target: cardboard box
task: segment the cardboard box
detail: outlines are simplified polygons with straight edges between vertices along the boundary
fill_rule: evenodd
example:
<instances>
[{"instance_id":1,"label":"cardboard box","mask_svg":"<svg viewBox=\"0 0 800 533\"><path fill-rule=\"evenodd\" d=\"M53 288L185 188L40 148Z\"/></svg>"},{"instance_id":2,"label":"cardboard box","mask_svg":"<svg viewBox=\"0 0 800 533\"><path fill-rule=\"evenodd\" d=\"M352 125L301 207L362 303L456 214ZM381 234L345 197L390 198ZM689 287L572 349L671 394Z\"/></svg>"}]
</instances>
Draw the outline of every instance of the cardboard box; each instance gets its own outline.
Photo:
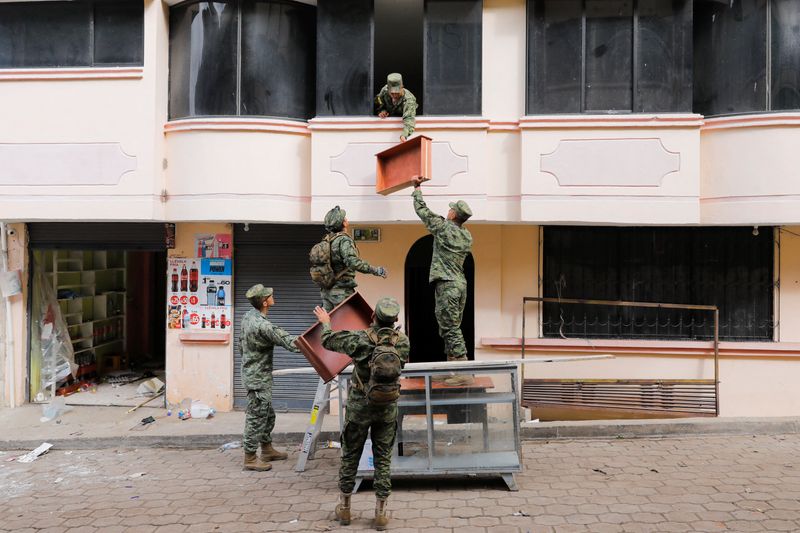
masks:
<instances>
[{"instance_id":1,"label":"cardboard box","mask_svg":"<svg viewBox=\"0 0 800 533\"><path fill-rule=\"evenodd\" d=\"M421 135L398 144L377 154L376 185L376 192L383 195L387 195L402 189L412 186L414 177L420 176L427 180L431 179L431 138Z\"/></svg>"},{"instance_id":2,"label":"cardboard box","mask_svg":"<svg viewBox=\"0 0 800 533\"><path fill-rule=\"evenodd\" d=\"M330 381L353 361L349 356L324 349L321 343L322 326L318 321L297 339L296 344L315 370L326 383ZM362 330L371 325L373 310L360 294L356 292L341 303L330 312L332 330Z\"/></svg>"}]
</instances>

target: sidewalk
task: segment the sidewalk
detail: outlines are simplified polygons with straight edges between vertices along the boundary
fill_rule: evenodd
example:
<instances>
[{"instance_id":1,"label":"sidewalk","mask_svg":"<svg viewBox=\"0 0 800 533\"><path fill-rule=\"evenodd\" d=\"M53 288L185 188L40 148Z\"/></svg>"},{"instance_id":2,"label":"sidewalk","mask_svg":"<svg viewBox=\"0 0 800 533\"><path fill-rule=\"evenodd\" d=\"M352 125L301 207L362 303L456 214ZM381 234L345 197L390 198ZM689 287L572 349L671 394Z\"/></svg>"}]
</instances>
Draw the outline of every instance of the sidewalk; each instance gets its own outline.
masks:
<instances>
[{"instance_id":1,"label":"sidewalk","mask_svg":"<svg viewBox=\"0 0 800 533\"><path fill-rule=\"evenodd\" d=\"M142 447L158 447L200 449L215 448L224 443L241 439L244 422L244 411L220 413L209 419L179 420L175 412L171 417L164 408L141 408L128 415L126 407L75 406L55 420L40 423L42 409L40 405L27 405L14 409L0 409L0 450L20 450L31 449L46 441L65 449L96 449ZM800 417L779 418L708 418L657 420L630 420L524 423L521 428L521 438L527 440L606 438L632 438L701 435L768 435L800 433ZM279 413L273 435L276 443L299 446L309 420L309 413ZM321 440L339 440L339 421L336 413L325 416ZM156 421L146 427L135 427L144 417L153 416Z\"/></svg>"}]
</instances>

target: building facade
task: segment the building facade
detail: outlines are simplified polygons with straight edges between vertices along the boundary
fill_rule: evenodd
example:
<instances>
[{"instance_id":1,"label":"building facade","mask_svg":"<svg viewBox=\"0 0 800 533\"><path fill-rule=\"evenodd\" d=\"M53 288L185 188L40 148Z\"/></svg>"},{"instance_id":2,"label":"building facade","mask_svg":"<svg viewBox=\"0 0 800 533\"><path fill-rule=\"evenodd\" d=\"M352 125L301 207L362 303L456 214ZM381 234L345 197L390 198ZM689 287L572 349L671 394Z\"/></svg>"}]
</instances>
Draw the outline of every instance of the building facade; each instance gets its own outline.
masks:
<instances>
[{"instance_id":1,"label":"building facade","mask_svg":"<svg viewBox=\"0 0 800 533\"><path fill-rule=\"evenodd\" d=\"M236 335L248 285L259 281L276 289L275 321L298 334L311 324L318 294L307 276L307 252L323 234L321 219L334 204L347 210L363 258L388 270L388 279L361 276L358 288L370 303L385 294L399 298L417 360L441 360L425 271L431 243L413 210L410 194L375 195L375 154L399 140L401 120L373 117L372 98L389 72L400 71L421 105L416 131L432 138L433 179L422 187L430 208L445 215L449 200L464 199L472 206L473 253L467 265L471 296L462 326L476 359L517 357L522 343L523 297L636 301L719 306L719 416L782 416L800 413L800 331L800 182L797 178L800 132L800 50L796 33L800 2L776 0L482 0L414 0L402 5L384 0L233 0L213 2L127 1L0 3L0 219L7 224L9 270L20 271L24 294L10 297L3 365L4 404L15 405L48 397L37 372L37 268L52 281L65 266L67 284L53 283L63 313L79 317L66 323L75 346L99 360L137 350L164 363L168 400L203 399L222 411L243 404ZM527 354L615 354L615 359L525 367L526 380L556 380L558 396L568 398L570 380L648 381L647 386L714 378L713 317L698 310L639 310L558 303L525 306ZM226 327L212 333L168 327L171 260L199 258L198 235L228 235L232 268ZM286 379L278 382L277 407L300 409L311 403L316 380ZM303 359L277 350L278 367L300 365Z\"/></svg>"}]
</instances>

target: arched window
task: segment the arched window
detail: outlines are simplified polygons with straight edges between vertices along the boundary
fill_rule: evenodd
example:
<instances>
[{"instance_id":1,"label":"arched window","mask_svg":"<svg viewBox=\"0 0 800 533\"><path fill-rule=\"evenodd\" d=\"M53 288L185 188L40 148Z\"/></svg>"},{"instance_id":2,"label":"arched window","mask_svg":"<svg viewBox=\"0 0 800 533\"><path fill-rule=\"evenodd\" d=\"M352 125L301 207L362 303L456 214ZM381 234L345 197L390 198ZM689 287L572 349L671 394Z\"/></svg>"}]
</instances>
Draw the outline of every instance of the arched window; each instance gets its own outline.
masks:
<instances>
[{"instance_id":1,"label":"arched window","mask_svg":"<svg viewBox=\"0 0 800 533\"><path fill-rule=\"evenodd\" d=\"M433 248L433 237L429 235L418 239L411 247L406 257L405 266L405 323L411 346L410 362L426 362L445 361L444 345L439 333L434 311L435 307L434 286L428 282ZM467 282L467 299L461 325L468 353L468 359L474 360L474 260L472 254L468 254L464 264L464 272Z\"/></svg>"},{"instance_id":2,"label":"arched window","mask_svg":"<svg viewBox=\"0 0 800 533\"><path fill-rule=\"evenodd\" d=\"M307 119L313 116L315 93L316 13L314 6L283 0L232 0L213 2L186 2L170 9L170 115L172 119L199 116L265 116L298 119Z\"/></svg>"}]
</instances>

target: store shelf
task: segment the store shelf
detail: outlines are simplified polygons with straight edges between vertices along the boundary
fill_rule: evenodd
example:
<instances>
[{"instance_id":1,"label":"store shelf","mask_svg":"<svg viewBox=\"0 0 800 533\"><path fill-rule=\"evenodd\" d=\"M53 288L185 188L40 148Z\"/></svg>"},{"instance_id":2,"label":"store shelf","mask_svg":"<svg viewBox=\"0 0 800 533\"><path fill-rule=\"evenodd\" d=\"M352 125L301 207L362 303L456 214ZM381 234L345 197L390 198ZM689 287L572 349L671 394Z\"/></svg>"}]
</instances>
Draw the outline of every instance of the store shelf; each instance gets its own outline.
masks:
<instances>
[{"instance_id":1,"label":"store shelf","mask_svg":"<svg viewBox=\"0 0 800 533\"><path fill-rule=\"evenodd\" d=\"M124 341L124 338L120 338L109 341L106 341L102 343L95 345L94 348L95 349L114 344L119 343Z\"/></svg>"}]
</instances>

